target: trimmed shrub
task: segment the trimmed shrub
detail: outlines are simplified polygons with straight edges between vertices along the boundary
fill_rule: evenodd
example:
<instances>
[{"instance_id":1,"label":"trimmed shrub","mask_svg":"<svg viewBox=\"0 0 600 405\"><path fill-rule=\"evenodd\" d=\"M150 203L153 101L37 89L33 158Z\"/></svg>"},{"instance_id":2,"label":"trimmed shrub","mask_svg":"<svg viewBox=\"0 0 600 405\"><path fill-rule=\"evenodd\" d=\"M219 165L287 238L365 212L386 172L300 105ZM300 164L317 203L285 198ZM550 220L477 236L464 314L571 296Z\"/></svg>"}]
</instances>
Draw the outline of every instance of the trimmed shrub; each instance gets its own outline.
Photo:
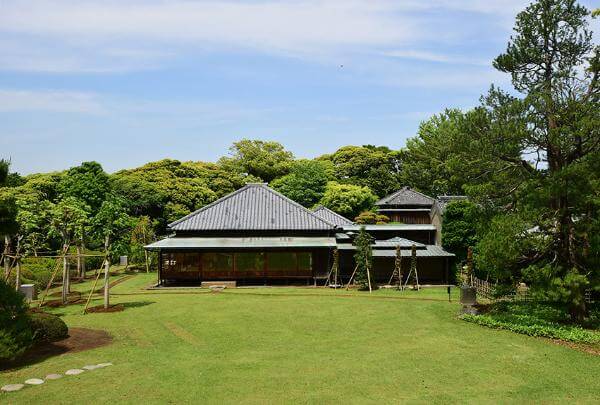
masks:
<instances>
[{"instance_id":1,"label":"trimmed shrub","mask_svg":"<svg viewBox=\"0 0 600 405\"><path fill-rule=\"evenodd\" d=\"M27 312L28 308L23 295L17 292L10 286L2 280L0 280L0 360L11 360L23 353L33 342L33 336L29 319Z\"/></svg>"},{"instance_id":2,"label":"trimmed shrub","mask_svg":"<svg viewBox=\"0 0 600 405\"><path fill-rule=\"evenodd\" d=\"M30 315L33 332L33 337L36 342L51 342L63 339L68 337L68 327L62 319L54 315L42 312L35 312Z\"/></svg>"}]
</instances>

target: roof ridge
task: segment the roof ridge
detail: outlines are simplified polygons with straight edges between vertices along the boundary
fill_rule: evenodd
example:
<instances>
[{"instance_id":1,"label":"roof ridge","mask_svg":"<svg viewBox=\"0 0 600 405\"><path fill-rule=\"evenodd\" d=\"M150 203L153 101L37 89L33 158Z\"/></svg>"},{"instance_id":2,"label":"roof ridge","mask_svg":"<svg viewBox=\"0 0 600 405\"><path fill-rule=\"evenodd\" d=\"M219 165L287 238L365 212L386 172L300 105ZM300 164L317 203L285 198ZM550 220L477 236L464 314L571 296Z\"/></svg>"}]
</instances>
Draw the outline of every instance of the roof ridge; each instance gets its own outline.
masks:
<instances>
[{"instance_id":1,"label":"roof ridge","mask_svg":"<svg viewBox=\"0 0 600 405\"><path fill-rule=\"evenodd\" d=\"M243 190L247 188L251 185L255 185L259 183L247 183L242 187L214 201L198 209L175 221L168 224L167 227L171 227L176 225L192 217L201 212L210 208L215 205L224 201L238 194Z\"/></svg>"},{"instance_id":2,"label":"roof ridge","mask_svg":"<svg viewBox=\"0 0 600 405\"><path fill-rule=\"evenodd\" d=\"M279 197L298 207L302 210L306 211L308 214L317 219L332 227L337 228L338 226L326 220L315 214L310 210L279 192L268 186L267 183L263 183L262 186L263 187L270 192Z\"/></svg>"},{"instance_id":3,"label":"roof ridge","mask_svg":"<svg viewBox=\"0 0 600 405\"><path fill-rule=\"evenodd\" d=\"M311 211L314 213L322 209L326 210L331 213L335 216L338 217L343 220L349 222L353 224L355 222L351 220L338 213L327 207L321 204L320 205L316 207Z\"/></svg>"},{"instance_id":4,"label":"roof ridge","mask_svg":"<svg viewBox=\"0 0 600 405\"><path fill-rule=\"evenodd\" d=\"M412 188L408 186L404 186L399 190L398 190L391 194L375 202L375 205L383 204L388 202L392 200L400 194L400 193L408 191L412 192L421 196L431 201L432 205L437 199L433 197L427 195Z\"/></svg>"}]
</instances>

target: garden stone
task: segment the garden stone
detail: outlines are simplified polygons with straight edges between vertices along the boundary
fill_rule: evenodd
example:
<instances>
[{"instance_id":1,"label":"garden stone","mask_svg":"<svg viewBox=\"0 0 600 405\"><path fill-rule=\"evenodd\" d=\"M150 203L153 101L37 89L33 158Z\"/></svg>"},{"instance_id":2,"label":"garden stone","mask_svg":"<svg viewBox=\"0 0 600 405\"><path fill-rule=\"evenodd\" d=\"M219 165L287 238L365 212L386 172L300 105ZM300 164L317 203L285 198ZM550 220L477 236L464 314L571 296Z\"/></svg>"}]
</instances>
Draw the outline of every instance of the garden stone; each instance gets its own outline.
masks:
<instances>
[{"instance_id":1,"label":"garden stone","mask_svg":"<svg viewBox=\"0 0 600 405\"><path fill-rule=\"evenodd\" d=\"M70 369L65 372L65 375L77 375L82 373L86 370L80 369Z\"/></svg>"},{"instance_id":2,"label":"garden stone","mask_svg":"<svg viewBox=\"0 0 600 405\"><path fill-rule=\"evenodd\" d=\"M39 385L44 383L44 381L43 379L33 378L25 381L25 384L32 385Z\"/></svg>"},{"instance_id":3,"label":"garden stone","mask_svg":"<svg viewBox=\"0 0 600 405\"><path fill-rule=\"evenodd\" d=\"M98 366L100 365L87 365L83 367L83 369L88 370L94 370L101 367Z\"/></svg>"},{"instance_id":4,"label":"garden stone","mask_svg":"<svg viewBox=\"0 0 600 405\"><path fill-rule=\"evenodd\" d=\"M18 391L22 389L25 385L23 384L9 384L2 387L1 390L5 392L9 392Z\"/></svg>"},{"instance_id":5,"label":"garden stone","mask_svg":"<svg viewBox=\"0 0 600 405\"><path fill-rule=\"evenodd\" d=\"M114 365L113 364L109 362L105 363L101 363L97 365L98 368L102 368L110 366Z\"/></svg>"},{"instance_id":6,"label":"garden stone","mask_svg":"<svg viewBox=\"0 0 600 405\"><path fill-rule=\"evenodd\" d=\"M61 374L50 374L46 376L46 380L55 380L59 379L63 377Z\"/></svg>"}]
</instances>

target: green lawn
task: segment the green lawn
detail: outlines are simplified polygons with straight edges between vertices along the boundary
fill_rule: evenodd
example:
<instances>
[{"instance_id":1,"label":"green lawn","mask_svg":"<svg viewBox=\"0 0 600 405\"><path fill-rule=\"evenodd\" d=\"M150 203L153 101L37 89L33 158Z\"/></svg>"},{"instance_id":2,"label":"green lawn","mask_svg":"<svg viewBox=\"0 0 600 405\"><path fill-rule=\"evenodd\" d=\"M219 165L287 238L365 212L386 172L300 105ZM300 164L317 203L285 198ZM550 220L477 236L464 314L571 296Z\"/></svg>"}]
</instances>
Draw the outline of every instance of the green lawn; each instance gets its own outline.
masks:
<instances>
[{"instance_id":1,"label":"green lawn","mask_svg":"<svg viewBox=\"0 0 600 405\"><path fill-rule=\"evenodd\" d=\"M272 288L227 290L222 293L210 293L202 290L150 291L141 289L155 280L155 275L140 274L114 287L113 303L131 304L121 313L81 315L81 305L55 309L69 325L109 330L115 339L112 345L87 351L63 355L17 370L0 373L0 386L91 364L110 361L114 366L52 381L14 393L0 395L0 402L15 403L101 403L112 401L135 403L236 402L264 403L283 402L436 402L596 402L600 396L600 357L580 352L539 339L486 328L456 319L458 303L448 303L445 289L433 289L417 292L378 291L373 294L308 288Z\"/></svg>"}]
</instances>

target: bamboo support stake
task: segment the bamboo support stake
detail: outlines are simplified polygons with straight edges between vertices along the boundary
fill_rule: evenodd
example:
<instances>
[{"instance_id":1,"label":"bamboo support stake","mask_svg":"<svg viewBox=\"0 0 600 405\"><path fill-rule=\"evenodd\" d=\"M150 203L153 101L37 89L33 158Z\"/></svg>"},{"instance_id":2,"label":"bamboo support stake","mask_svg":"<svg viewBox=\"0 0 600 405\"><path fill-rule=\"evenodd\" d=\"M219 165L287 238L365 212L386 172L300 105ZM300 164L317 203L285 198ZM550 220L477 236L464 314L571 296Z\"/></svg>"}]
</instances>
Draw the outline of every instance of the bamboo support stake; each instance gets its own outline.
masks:
<instances>
[{"instance_id":1,"label":"bamboo support stake","mask_svg":"<svg viewBox=\"0 0 600 405\"><path fill-rule=\"evenodd\" d=\"M105 261L105 265L104 286L104 308L107 309L109 308L109 263L108 256Z\"/></svg>"},{"instance_id":2,"label":"bamboo support stake","mask_svg":"<svg viewBox=\"0 0 600 405\"><path fill-rule=\"evenodd\" d=\"M86 302L83 312L84 316L86 313L88 308L91 301L91 299L96 289L97 283L102 273L100 271L96 271L97 275L94 282L87 299ZM104 265L104 262L103 262L101 267L105 266Z\"/></svg>"},{"instance_id":3,"label":"bamboo support stake","mask_svg":"<svg viewBox=\"0 0 600 405\"><path fill-rule=\"evenodd\" d=\"M370 294L372 292L372 288L371 284L370 273L368 263L368 261L365 257L365 263L367 275L369 290Z\"/></svg>"},{"instance_id":4,"label":"bamboo support stake","mask_svg":"<svg viewBox=\"0 0 600 405\"><path fill-rule=\"evenodd\" d=\"M66 256L63 256L62 262L63 266L62 265L63 270L62 277L62 304L66 304L68 300L68 278L69 280L68 271L69 273L68 266L68 261Z\"/></svg>"},{"instance_id":5,"label":"bamboo support stake","mask_svg":"<svg viewBox=\"0 0 600 405\"><path fill-rule=\"evenodd\" d=\"M349 290L349 285L351 284L356 272L358 268L358 263L355 267L351 276L346 287L346 290Z\"/></svg>"},{"instance_id":6,"label":"bamboo support stake","mask_svg":"<svg viewBox=\"0 0 600 405\"><path fill-rule=\"evenodd\" d=\"M16 272L15 287L16 291L19 291L20 287L21 268L20 262L20 258L17 258L16 265Z\"/></svg>"},{"instance_id":7,"label":"bamboo support stake","mask_svg":"<svg viewBox=\"0 0 600 405\"><path fill-rule=\"evenodd\" d=\"M41 300L40 301L38 307L42 306L44 302L49 290L51 287L55 277L60 269L60 261L57 261L57 263L54 271L47 285ZM65 254L68 249L68 245L66 245L64 249L63 249Z\"/></svg>"}]
</instances>

